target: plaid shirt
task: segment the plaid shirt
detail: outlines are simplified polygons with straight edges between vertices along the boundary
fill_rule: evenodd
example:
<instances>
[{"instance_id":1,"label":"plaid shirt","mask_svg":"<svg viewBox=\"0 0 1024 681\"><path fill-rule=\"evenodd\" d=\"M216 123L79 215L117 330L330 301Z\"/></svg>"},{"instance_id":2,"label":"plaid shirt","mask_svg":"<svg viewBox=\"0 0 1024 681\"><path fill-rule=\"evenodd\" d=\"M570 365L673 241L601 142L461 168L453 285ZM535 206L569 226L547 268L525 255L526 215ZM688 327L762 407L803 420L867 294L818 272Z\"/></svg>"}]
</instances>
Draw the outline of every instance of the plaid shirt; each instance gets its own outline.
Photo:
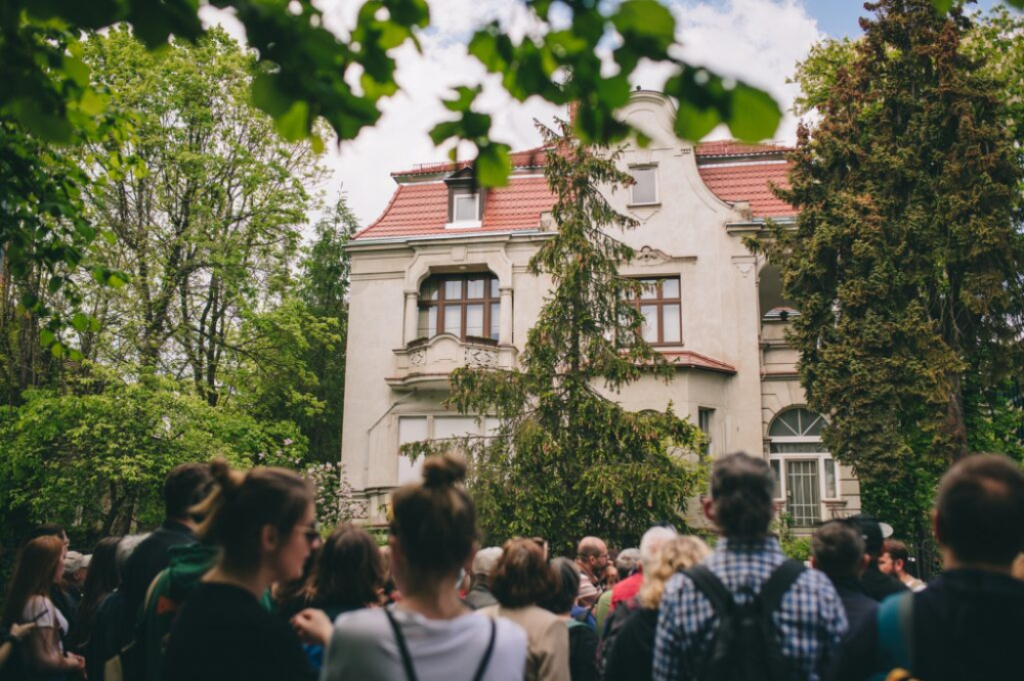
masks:
<instances>
[{"instance_id":1,"label":"plaid shirt","mask_svg":"<svg viewBox=\"0 0 1024 681\"><path fill-rule=\"evenodd\" d=\"M780 652L790 662L793 680L816 681L822 678L848 625L841 601L827 577L816 570L805 570L783 598L780 607L773 615ZM653 681L681 681L701 678L704 671L701 667L717 628L717 619L709 599L695 588L691 580L680 572L667 582L661 603L655 644ZM742 588L758 593L774 569L786 559L776 539L770 538L757 541L719 540L716 551L704 562L733 594L739 604L751 598Z\"/></svg>"}]
</instances>

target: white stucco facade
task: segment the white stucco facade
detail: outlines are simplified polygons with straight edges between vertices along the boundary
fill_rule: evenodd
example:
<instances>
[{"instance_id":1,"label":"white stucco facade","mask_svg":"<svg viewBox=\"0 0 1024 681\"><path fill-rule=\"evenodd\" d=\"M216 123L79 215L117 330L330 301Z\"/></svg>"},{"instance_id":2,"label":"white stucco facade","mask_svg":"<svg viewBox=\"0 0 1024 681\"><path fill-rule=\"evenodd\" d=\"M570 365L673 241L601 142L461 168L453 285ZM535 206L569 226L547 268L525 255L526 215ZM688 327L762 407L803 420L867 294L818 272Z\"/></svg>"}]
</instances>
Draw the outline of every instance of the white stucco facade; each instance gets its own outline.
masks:
<instances>
[{"instance_id":1,"label":"white stucco facade","mask_svg":"<svg viewBox=\"0 0 1024 681\"><path fill-rule=\"evenodd\" d=\"M859 511L858 483L816 445L814 415L790 410L802 408L804 396L795 372L796 354L784 340L785 320L777 274L743 245L743 236L759 232L764 221L749 201L722 198L729 176L746 177L784 162L780 153L706 154L672 134L672 103L657 93L637 92L621 115L652 138L648 148L627 147L619 162L625 170L654 169L656 198L633 206L629 189L607 195L614 208L639 220L639 228L617 235L635 249L639 257L620 269L623 275L677 282L680 334L657 346L678 368L670 382L648 377L611 396L629 410L663 409L671 402L676 412L707 428L713 456L740 450L775 460L781 501L796 510L800 524ZM447 228L416 229L415 218L388 218L412 205L413 192L423 190L415 205L427 210L427 201L446 200L442 183L451 170L397 178L402 188L382 218L352 241L350 301L342 459L354 488L367 502L369 522L381 522L388 492L415 473L397 452L402 441L455 434L488 426L443 409L449 370L465 364L512 368L544 301L549 282L526 273L527 262L553 226L544 213L502 229L462 230ZM474 278L476 273L497 279L490 287L490 340L449 333L424 333L422 287L429 276L443 283L446 277ZM509 190L513 196L517 176L537 176L536 167L517 169ZM707 186L713 174L718 193ZM773 218L785 220L776 207Z\"/></svg>"}]
</instances>

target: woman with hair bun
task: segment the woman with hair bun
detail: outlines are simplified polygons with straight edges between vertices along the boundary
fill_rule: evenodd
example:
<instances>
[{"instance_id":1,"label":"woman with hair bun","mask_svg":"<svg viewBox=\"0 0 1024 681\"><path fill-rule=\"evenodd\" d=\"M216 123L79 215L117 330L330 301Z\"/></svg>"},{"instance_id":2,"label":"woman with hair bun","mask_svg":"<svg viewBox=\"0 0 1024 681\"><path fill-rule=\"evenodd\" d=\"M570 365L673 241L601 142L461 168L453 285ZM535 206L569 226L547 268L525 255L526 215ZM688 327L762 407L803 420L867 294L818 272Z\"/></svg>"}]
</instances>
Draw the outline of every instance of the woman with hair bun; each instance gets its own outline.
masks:
<instances>
[{"instance_id":1,"label":"woman with hair bun","mask_svg":"<svg viewBox=\"0 0 1024 681\"><path fill-rule=\"evenodd\" d=\"M310 681L316 677L292 628L262 607L260 600L272 583L299 579L308 556L321 539L315 525L313 495L307 482L293 471L279 468L258 468L245 472L233 471L220 459L212 464L211 472L217 484L216 491L194 510L205 518L198 531L203 540L221 547L218 561L189 594L172 630L164 661L165 681Z\"/></svg>"},{"instance_id":2,"label":"woman with hair bun","mask_svg":"<svg viewBox=\"0 0 1024 681\"><path fill-rule=\"evenodd\" d=\"M472 499L461 484L467 468L460 459L447 455L426 459L423 469L423 482L407 484L393 494L389 544L393 577L404 598L389 608L361 610L340 616L332 631L329 620L318 610L305 610L294 619L295 626L312 642L330 641L326 651L323 681L403 681L523 681L526 655L526 636L520 628L507 621L492 621L466 608L456 593L462 571L470 567L476 547L476 511Z\"/></svg>"}]
</instances>

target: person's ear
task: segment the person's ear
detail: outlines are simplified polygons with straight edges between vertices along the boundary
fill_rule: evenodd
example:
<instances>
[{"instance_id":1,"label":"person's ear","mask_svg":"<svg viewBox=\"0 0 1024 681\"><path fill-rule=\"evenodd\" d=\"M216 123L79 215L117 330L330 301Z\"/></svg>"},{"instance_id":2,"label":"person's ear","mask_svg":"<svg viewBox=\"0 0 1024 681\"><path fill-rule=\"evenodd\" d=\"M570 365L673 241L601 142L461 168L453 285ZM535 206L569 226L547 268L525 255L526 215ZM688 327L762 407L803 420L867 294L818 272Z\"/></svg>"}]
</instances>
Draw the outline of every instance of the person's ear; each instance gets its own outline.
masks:
<instances>
[{"instance_id":1,"label":"person's ear","mask_svg":"<svg viewBox=\"0 0 1024 681\"><path fill-rule=\"evenodd\" d=\"M937 542L940 546L943 544L943 539L942 532L938 516L936 510L931 511L932 530Z\"/></svg>"},{"instance_id":2,"label":"person's ear","mask_svg":"<svg viewBox=\"0 0 1024 681\"><path fill-rule=\"evenodd\" d=\"M472 575L472 565L477 551L479 547L477 542L474 542L472 547L467 557L462 566L465 571L466 575Z\"/></svg>"},{"instance_id":3,"label":"person's ear","mask_svg":"<svg viewBox=\"0 0 1024 681\"><path fill-rule=\"evenodd\" d=\"M816 559L812 554L809 558L809 560L810 564L813 569L819 569L818 566Z\"/></svg>"},{"instance_id":4,"label":"person's ear","mask_svg":"<svg viewBox=\"0 0 1024 681\"><path fill-rule=\"evenodd\" d=\"M280 534L275 526L267 524L262 527L260 536L261 540L261 549L267 553L273 553L278 550L280 543Z\"/></svg>"},{"instance_id":5,"label":"person's ear","mask_svg":"<svg viewBox=\"0 0 1024 681\"><path fill-rule=\"evenodd\" d=\"M708 496L702 496L701 501L703 512L705 516L712 524L716 524L716 520L714 510L712 497Z\"/></svg>"}]
</instances>

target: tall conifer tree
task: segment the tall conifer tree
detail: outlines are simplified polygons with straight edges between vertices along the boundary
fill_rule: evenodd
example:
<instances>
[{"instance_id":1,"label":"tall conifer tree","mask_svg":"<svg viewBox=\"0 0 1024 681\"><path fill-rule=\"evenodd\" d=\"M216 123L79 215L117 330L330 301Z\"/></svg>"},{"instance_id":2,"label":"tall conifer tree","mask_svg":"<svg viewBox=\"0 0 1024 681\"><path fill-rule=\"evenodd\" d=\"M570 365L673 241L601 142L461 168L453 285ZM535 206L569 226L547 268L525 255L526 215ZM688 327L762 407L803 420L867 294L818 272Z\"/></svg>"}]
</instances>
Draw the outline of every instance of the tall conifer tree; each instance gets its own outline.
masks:
<instances>
[{"instance_id":1,"label":"tall conifer tree","mask_svg":"<svg viewBox=\"0 0 1024 681\"><path fill-rule=\"evenodd\" d=\"M959 9L941 16L927 0L882 0L865 6L876 13L874 20L861 20L865 31L851 68L840 68L823 104L818 125L799 129L790 189L777 193L800 211L796 230L775 229L776 242L760 244L781 267L786 293L802 312L794 321L792 339L801 354L799 369L810 406L830 416L824 440L833 453L856 470L866 507L894 520L904 532L919 530L938 475L949 464L966 455L974 443L968 427L986 409L994 390L1024 365L1024 239L1020 217L1021 167L996 82L983 74L979 60L966 56L960 41L969 24Z\"/></svg>"},{"instance_id":2,"label":"tall conifer tree","mask_svg":"<svg viewBox=\"0 0 1024 681\"><path fill-rule=\"evenodd\" d=\"M530 332L517 371L462 368L452 372L450 404L463 413L495 415L502 424L495 437L459 442L473 454L471 486L480 507L482 525L491 542L515 535L540 535L552 540L560 551L582 536L596 534L615 544L634 541L655 521L668 519L678 523L688 497L697 492L703 468L683 454L697 451L702 438L697 428L668 410L629 413L606 395L652 372L668 380L675 371L641 337L643 317L632 301L640 298L640 281L619 276L618 267L634 258L633 249L612 236L613 230L634 228L637 222L614 211L601 191L629 185L633 179L615 166L616 155L601 155L574 139L570 123L558 121L555 131L539 125L548 147L545 174L556 201L551 213L556 230L529 262L529 273L551 281L551 292Z\"/></svg>"}]
</instances>

